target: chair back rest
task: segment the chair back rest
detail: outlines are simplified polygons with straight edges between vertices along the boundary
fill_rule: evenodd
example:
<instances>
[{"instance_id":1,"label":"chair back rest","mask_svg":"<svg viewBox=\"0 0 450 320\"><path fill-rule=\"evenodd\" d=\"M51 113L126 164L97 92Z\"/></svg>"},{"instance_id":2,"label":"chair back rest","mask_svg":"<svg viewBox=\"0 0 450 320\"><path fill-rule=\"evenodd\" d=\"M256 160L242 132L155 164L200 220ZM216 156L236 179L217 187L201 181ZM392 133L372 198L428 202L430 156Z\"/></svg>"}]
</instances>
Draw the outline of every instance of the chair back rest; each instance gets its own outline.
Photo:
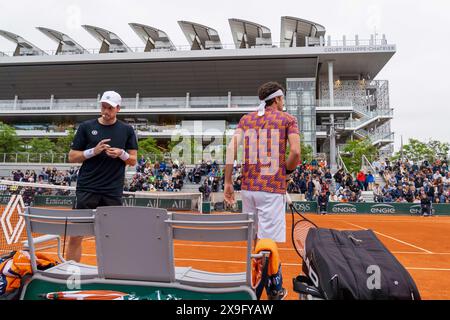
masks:
<instances>
[{"instance_id":1,"label":"chair back rest","mask_svg":"<svg viewBox=\"0 0 450 320\"><path fill-rule=\"evenodd\" d=\"M142 207L121 207L101 207L97 208L95 223L97 258L98 271L101 278L143 281L172 282L175 280L173 258L169 236L169 230L165 221L169 216L165 209Z\"/></svg>"},{"instance_id":2,"label":"chair back rest","mask_svg":"<svg viewBox=\"0 0 450 320\"><path fill-rule=\"evenodd\" d=\"M25 220L27 228L27 234L29 231L29 236L33 233L66 236L92 236L95 234L94 227L94 220L95 210L86 209L80 210L45 209L41 208L27 207L23 216Z\"/></svg>"},{"instance_id":3,"label":"chair back rest","mask_svg":"<svg viewBox=\"0 0 450 320\"><path fill-rule=\"evenodd\" d=\"M254 230L254 216L252 213L246 214L242 213L238 214L197 214L169 213L169 218L167 222L170 227L172 240L183 240L199 242L225 242L246 241L246 245L247 249L246 254L246 276L247 284L251 285L251 263L252 245Z\"/></svg>"}]
</instances>

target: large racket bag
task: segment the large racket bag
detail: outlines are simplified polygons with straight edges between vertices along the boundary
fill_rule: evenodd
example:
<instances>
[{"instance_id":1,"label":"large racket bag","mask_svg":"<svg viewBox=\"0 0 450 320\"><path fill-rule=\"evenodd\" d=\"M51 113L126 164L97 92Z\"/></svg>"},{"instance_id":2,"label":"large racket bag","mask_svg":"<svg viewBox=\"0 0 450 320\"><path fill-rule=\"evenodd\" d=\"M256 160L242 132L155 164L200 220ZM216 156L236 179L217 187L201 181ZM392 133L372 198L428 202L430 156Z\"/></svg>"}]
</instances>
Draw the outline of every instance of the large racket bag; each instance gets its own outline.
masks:
<instances>
[{"instance_id":1,"label":"large racket bag","mask_svg":"<svg viewBox=\"0 0 450 320\"><path fill-rule=\"evenodd\" d=\"M301 275L294 279L294 290L299 293L301 299L354 300L420 300L420 294L414 281L406 269L382 243L376 236L372 230L350 231L342 231L318 228L309 230L306 240L305 257L302 268L305 275Z\"/></svg>"}]
</instances>

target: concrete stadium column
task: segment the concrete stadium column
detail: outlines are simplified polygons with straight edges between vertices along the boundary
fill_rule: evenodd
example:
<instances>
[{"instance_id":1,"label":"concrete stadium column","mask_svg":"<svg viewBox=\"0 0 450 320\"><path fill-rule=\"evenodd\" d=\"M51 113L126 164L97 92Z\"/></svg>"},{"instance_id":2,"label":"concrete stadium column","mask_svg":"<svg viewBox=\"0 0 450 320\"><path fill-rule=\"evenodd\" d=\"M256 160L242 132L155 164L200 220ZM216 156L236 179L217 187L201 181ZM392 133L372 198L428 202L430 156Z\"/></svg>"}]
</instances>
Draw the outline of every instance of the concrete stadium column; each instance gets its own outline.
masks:
<instances>
[{"instance_id":1,"label":"concrete stadium column","mask_svg":"<svg viewBox=\"0 0 450 320\"><path fill-rule=\"evenodd\" d=\"M329 103L330 103L329 107L332 108L334 107L334 77L333 73L334 65L334 61L330 60L329 62L328 60L328 71L329 89Z\"/></svg>"},{"instance_id":2,"label":"concrete stadium column","mask_svg":"<svg viewBox=\"0 0 450 320\"><path fill-rule=\"evenodd\" d=\"M336 139L335 126L334 115L333 112L330 116L330 168L332 173L337 172L336 153ZM333 71L334 63L331 59L328 63L328 69L329 91L329 107L334 109L334 78Z\"/></svg>"},{"instance_id":3,"label":"concrete stadium column","mask_svg":"<svg viewBox=\"0 0 450 320\"><path fill-rule=\"evenodd\" d=\"M186 94L186 103L185 107L188 108L189 108L190 104L190 94L188 91Z\"/></svg>"},{"instance_id":4,"label":"concrete stadium column","mask_svg":"<svg viewBox=\"0 0 450 320\"><path fill-rule=\"evenodd\" d=\"M330 170L333 174L337 171L336 154L336 137L335 126L334 113L330 114Z\"/></svg>"}]
</instances>

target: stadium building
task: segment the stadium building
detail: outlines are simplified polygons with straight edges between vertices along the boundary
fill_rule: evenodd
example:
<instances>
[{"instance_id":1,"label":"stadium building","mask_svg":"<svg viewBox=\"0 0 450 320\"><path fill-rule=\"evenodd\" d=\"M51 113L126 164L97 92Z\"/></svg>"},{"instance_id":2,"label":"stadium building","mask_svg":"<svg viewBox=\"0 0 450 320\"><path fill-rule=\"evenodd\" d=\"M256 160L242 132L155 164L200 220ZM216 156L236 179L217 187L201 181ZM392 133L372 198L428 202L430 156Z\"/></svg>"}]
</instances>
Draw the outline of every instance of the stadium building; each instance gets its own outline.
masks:
<instances>
[{"instance_id":1,"label":"stadium building","mask_svg":"<svg viewBox=\"0 0 450 320\"><path fill-rule=\"evenodd\" d=\"M0 35L16 43L16 50L12 53L0 53L0 120L15 127L21 138L43 137L56 138L67 134L67 129L99 114L99 99L102 92L113 89L124 97L119 118L133 125L140 139L151 136L164 146L181 128L204 137L206 142L212 134L207 131L216 130L230 137L242 115L255 110L258 104L257 89L263 82L276 81L286 86L286 110L297 117L304 141L311 146L315 154L326 154L333 165L340 146L350 139L368 138L384 155L392 154L393 135L390 124L393 114L389 101L389 82L376 77L396 52L396 45L389 44L384 34L380 39L373 35L365 41L357 35L353 39L342 38L336 41L327 35L325 27L316 23L293 17L282 17L279 43L268 27L240 19L229 19L234 45L221 43L219 32L210 27L187 21L177 22L190 45L183 47L175 46L164 31L143 24L129 23L143 43L143 48L130 48L116 33L94 26L83 25L84 29L98 40L100 49L87 50L66 34L39 26L40 31L55 41L56 50L49 52L13 33L0 30Z\"/></svg>"}]
</instances>

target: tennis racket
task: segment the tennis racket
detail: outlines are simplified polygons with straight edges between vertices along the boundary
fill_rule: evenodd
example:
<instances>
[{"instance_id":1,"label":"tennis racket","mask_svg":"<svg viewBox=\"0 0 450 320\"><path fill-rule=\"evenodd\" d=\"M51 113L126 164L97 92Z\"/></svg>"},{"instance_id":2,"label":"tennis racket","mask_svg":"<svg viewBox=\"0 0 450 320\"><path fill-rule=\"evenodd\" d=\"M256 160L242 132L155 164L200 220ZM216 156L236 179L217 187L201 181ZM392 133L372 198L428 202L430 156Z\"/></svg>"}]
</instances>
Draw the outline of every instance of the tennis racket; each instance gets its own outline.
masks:
<instances>
[{"instance_id":1,"label":"tennis racket","mask_svg":"<svg viewBox=\"0 0 450 320\"><path fill-rule=\"evenodd\" d=\"M292 216L292 242L295 249L298 255L305 261L305 244L308 233L310 229L319 227L314 223L308 219L296 208L291 199L288 193L286 193L287 202L291 210ZM296 214L302 218L295 223L295 214Z\"/></svg>"}]
</instances>

